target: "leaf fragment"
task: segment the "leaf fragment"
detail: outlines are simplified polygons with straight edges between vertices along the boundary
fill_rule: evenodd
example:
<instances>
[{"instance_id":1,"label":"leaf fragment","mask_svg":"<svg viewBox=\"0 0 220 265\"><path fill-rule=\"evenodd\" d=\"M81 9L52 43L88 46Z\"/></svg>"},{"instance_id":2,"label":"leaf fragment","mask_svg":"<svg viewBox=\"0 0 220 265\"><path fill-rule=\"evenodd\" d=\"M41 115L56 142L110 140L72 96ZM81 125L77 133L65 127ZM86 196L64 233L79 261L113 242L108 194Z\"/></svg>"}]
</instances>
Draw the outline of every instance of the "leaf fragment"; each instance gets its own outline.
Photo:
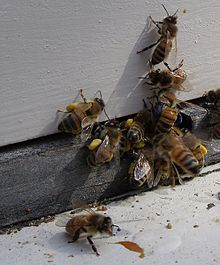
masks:
<instances>
[{"instance_id":1,"label":"leaf fragment","mask_svg":"<svg viewBox=\"0 0 220 265\"><path fill-rule=\"evenodd\" d=\"M144 249L140 247L137 243L130 241L120 241L118 242L113 243L115 244L119 244L123 246L129 250L132 251L140 253L139 257L142 258L144 258L145 254L144 256Z\"/></svg>"}]
</instances>

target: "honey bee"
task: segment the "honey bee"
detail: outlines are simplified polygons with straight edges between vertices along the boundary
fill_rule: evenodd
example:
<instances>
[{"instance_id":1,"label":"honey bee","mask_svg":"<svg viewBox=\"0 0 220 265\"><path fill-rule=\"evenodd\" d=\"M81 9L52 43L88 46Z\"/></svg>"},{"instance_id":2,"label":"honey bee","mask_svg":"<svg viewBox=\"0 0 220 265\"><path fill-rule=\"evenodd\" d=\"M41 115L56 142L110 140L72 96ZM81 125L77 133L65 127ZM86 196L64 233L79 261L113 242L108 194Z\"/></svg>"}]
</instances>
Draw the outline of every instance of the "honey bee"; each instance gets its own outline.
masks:
<instances>
[{"instance_id":1,"label":"honey bee","mask_svg":"<svg viewBox=\"0 0 220 265\"><path fill-rule=\"evenodd\" d=\"M167 63L163 62L167 68L167 69L162 70L158 69L154 70L151 70L144 79L147 79L146 83L152 86L156 89L159 89L159 95L166 91L189 91L191 88L190 82L186 82L187 76L186 72L182 69L181 68L183 64L183 59L178 66L178 67L172 70Z\"/></svg>"},{"instance_id":2,"label":"honey bee","mask_svg":"<svg viewBox=\"0 0 220 265\"><path fill-rule=\"evenodd\" d=\"M162 95L159 100L152 109L152 115L154 120L156 117L156 122L154 130L154 134L157 138L158 135L167 133L171 130L178 119L179 110L176 108L176 104L177 100L175 95L172 93L168 92Z\"/></svg>"},{"instance_id":3,"label":"honey bee","mask_svg":"<svg viewBox=\"0 0 220 265\"><path fill-rule=\"evenodd\" d=\"M165 60L168 56L173 46L173 41L175 45L178 28L176 27L177 22L177 18L176 13L177 15L178 10L172 15L170 15L164 5L162 3L162 6L166 12L167 16L161 21L157 22L153 20L151 16L150 17L150 18L153 23L158 28L158 32L161 36L156 42L150 45L139 51L137 51L137 53L141 53L156 46L156 47L152 55L151 62L150 60L151 65L155 65L160 63Z\"/></svg>"},{"instance_id":4,"label":"honey bee","mask_svg":"<svg viewBox=\"0 0 220 265\"><path fill-rule=\"evenodd\" d=\"M156 124L154 132L156 136L162 134L168 133L172 128L177 120L178 116L178 109L169 107L163 104L164 105L156 105L157 110L157 112L159 108L159 118Z\"/></svg>"},{"instance_id":5,"label":"honey bee","mask_svg":"<svg viewBox=\"0 0 220 265\"><path fill-rule=\"evenodd\" d=\"M59 124L58 128L60 131L69 133L78 134L82 132L83 130L83 135L86 141L88 139L88 135L89 135L96 120L103 110L105 106L104 102L102 98L101 91L99 91L100 93L100 98L97 97L92 100L86 100L82 93L82 89L81 88L80 92L83 102L76 102L68 104L64 113L67 113ZM58 111L61 112L63 111Z\"/></svg>"},{"instance_id":6,"label":"honey bee","mask_svg":"<svg viewBox=\"0 0 220 265\"><path fill-rule=\"evenodd\" d=\"M109 162L115 157L117 159L115 160L120 159L119 147L121 136L121 132L119 128L112 128L108 127L110 128L105 128L105 134L104 134L102 139L94 139L88 146L90 153L88 157L87 158L87 162L89 166L96 166Z\"/></svg>"},{"instance_id":7,"label":"honey bee","mask_svg":"<svg viewBox=\"0 0 220 265\"><path fill-rule=\"evenodd\" d=\"M127 139L133 144L135 144L146 141L145 140L144 132L145 130L145 119L144 114L141 110L134 118L135 119L129 119L122 125L121 123L121 127L127 129Z\"/></svg>"},{"instance_id":8,"label":"honey bee","mask_svg":"<svg viewBox=\"0 0 220 265\"><path fill-rule=\"evenodd\" d=\"M154 182L153 162L149 155L147 157L146 153L142 150L137 156L135 160L130 164L128 172L129 176L130 185L134 188L136 189L141 187L146 184L148 188L152 188L154 183Z\"/></svg>"},{"instance_id":9,"label":"honey bee","mask_svg":"<svg viewBox=\"0 0 220 265\"><path fill-rule=\"evenodd\" d=\"M182 169L183 172L190 175L191 177L196 175L200 172L201 168L201 166L199 162L193 153L184 143L182 137L177 136L173 133L169 133L169 134L164 135L160 142L157 145L157 152L159 155L159 157L163 157L167 159L167 157L171 161L173 166L175 167L177 166ZM182 178L181 178L178 173L178 177L181 183ZM175 171L178 172L178 170Z\"/></svg>"},{"instance_id":10,"label":"honey bee","mask_svg":"<svg viewBox=\"0 0 220 265\"><path fill-rule=\"evenodd\" d=\"M205 99L205 104L208 106L213 107L218 110L220 109L220 88L214 90L210 90L203 95L204 101Z\"/></svg>"},{"instance_id":11,"label":"honey bee","mask_svg":"<svg viewBox=\"0 0 220 265\"><path fill-rule=\"evenodd\" d=\"M84 209L88 212L86 213L78 214L74 216L65 223L57 221L56 225L59 226L65 226L65 228L66 232L72 236L72 240L68 243L72 243L78 240L81 235L86 235L88 241L92 248L92 249L96 254L98 256L100 255L93 241L92 242L92 237L98 234L106 235L111 236L113 235L113 226L117 226L112 223L112 219L110 217L102 215L102 214L94 212L92 209Z\"/></svg>"}]
</instances>

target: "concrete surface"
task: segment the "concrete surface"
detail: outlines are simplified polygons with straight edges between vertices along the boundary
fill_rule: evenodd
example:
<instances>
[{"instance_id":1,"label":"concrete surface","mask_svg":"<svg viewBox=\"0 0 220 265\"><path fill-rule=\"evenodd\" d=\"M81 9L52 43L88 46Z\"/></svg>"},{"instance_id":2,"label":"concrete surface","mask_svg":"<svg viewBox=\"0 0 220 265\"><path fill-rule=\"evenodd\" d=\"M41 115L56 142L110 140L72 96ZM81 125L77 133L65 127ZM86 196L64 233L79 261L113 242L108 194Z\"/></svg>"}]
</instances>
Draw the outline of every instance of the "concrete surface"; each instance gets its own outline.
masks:
<instances>
[{"instance_id":1,"label":"concrete surface","mask_svg":"<svg viewBox=\"0 0 220 265\"><path fill-rule=\"evenodd\" d=\"M32 265L51 264L58 265L63 264L67 265L71 264L104 264L108 265L125 264L148 264L165 265L170 264L193 265L219 264L220 256L219 245L220 247L220 202L218 196L218 192L220 192L219 164L204 169L204 172L213 172L203 177L197 178L181 186L177 186L174 188L166 187L162 187L150 192L146 192L139 195L130 197L125 200L113 202L107 206L107 214L111 216L114 223L121 227L121 231L116 233L115 237L94 239L95 244L101 255L97 257L86 240L82 239L76 243L70 244L67 243L70 237L65 234L63 228L55 225L55 221L46 224L44 223L37 227L27 227L16 233L0 236L0 265L10 265L14 264L21 265ZM138 243L145 251L145 255L144 259L140 259L137 253L129 251L121 246L110 243L128 240ZM169 222L172 226L170 230L166 227ZM215 204L209 209L208 204ZM56 219L61 218L58 215Z\"/></svg>"}]
</instances>

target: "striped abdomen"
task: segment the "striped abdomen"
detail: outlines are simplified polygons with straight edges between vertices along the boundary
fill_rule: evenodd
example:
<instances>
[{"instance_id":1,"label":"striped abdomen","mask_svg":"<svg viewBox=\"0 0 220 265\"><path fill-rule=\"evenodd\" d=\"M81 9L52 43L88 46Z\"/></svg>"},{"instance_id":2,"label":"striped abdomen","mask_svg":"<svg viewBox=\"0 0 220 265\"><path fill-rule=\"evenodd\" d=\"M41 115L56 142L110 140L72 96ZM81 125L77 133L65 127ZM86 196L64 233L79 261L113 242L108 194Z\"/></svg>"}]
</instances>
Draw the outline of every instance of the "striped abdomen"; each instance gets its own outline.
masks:
<instances>
[{"instance_id":1,"label":"striped abdomen","mask_svg":"<svg viewBox=\"0 0 220 265\"><path fill-rule=\"evenodd\" d=\"M164 133L165 133L169 132L174 125L174 124L177 119L178 113L177 109L172 108L168 107L165 107L162 112L160 117L156 125L155 130L155 134Z\"/></svg>"},{"instance_id":2,"label":"striped abdomen","mask_svg":"<svg viewBox=\"0 0 220 265\"><path fill-rule=\"evenodd\" d=\"M181 168L184 172L189 174L189 175L193 176L199 173L200 171L200 166L198 161L194 156L192 152L187 148L184 147L184 145L180 145L178 146L173 146L173 148L170 154L171 160Z\"/></svg>"},{"instance_id":3,"label":"striped abdomen","mask_svg":"<svg viewBox=\"0 0 220 265\"><path fill-rule=\"evenodd\" d=\"M144 139L144 130L143 126L140 122L136 121L134 121L132 125L129 129L127 133L127 137L130 142L133 143L137 143Z\"/></svg>"},{"instance_id":4,"label":"striped abdomen","mask_svg":"<svg viewBox=\"0 0 220 265\"><path fill-rule=\"evenodd\" d=\"M77 110L77 112L74 111L69 114L62 120L58 126L58 130L63 131L61 132L66 132L75 134L79 134L80 133L82 129L81 124L82 120L87 116L86 113L81 111Z\"/></svg>"},{"instance_id":5,"label":"striped abdomen","mask_svg":"<svg viewBox=\"0 0 220 265\"><path fill-rule=\"evenodd\" d=\"M162 38L158 45L156 47L153 53L151 61L152 65L155 65L160 63L166 59L167 58L172 47L172 41L167 39L167 37L163 37L165 38Z\"/></svg>"}]
</instances>

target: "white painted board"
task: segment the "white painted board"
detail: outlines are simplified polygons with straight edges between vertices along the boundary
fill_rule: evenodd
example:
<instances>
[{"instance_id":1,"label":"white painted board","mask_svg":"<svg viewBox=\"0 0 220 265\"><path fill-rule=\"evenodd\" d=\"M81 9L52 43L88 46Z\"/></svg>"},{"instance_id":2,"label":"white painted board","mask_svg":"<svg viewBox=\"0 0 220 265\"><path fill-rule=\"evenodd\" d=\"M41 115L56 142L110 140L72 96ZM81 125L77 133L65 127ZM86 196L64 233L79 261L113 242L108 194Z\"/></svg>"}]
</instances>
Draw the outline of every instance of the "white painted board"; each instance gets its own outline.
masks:
<instances>
[{"instance_id":1,"label":"white painted board","mask_svg":"<svg viewBox=\"0 0 220 265\"><path fill-rule=\"evenodd\" d=\"M93 0L89 1L69 0L62 1L58 0L1 0L0 5L0 19L1 23L0 34L0 56L1 60L0 69L0 123L0 146L22 141L57 132L57 119L56 110L65 108L66 104L75 99L80 88L84 88L85 97L92 97L98 89L101 89L107 105L106 109L111 117L126 115L140 110L142 98L146 95L146 88L138 86L138 77L146 72L147 59L149 54L141 55L136 55L136 51L157 39L155 33L152 40L146 39L146 19L151 14L156 20L160 20L166 15L160 1L106 0ZM163 2L171 14L178 8L178 24L179 28L178 41L178 55L177 62L184 58L186 69L193 73L191 81L193 88L192 92L184 93L179 96L184 99L198 97L207 89L220 86L219 74L220 70L220 45L219 14L220 4L218 0L204 1L199 0L191 1L176 1L168 0Z\"/></svg>"}]
</instances>

